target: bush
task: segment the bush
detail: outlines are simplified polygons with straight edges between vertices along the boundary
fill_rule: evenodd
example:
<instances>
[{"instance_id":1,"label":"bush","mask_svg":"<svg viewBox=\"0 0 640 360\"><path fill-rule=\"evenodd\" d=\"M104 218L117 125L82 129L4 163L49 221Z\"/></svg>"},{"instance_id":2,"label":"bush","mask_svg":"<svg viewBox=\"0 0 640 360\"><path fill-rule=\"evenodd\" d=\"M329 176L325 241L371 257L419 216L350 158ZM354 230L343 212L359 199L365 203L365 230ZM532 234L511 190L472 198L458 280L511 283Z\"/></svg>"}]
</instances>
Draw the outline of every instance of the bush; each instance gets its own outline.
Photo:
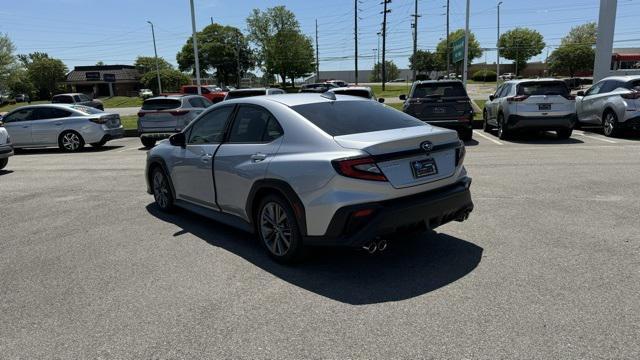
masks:
<instances>
[{"instance_id":1,"label":"bush","mask_svg":"<svg viewBox=\"0 0 640 360\"><path fill-rule=\"evenodd\" d=\"M472 78L474 81L485 82L495 82L497 79L497 75L495 71L487 70L480 70L474 73L473 72Z\"/></svg>"}]
</instances>

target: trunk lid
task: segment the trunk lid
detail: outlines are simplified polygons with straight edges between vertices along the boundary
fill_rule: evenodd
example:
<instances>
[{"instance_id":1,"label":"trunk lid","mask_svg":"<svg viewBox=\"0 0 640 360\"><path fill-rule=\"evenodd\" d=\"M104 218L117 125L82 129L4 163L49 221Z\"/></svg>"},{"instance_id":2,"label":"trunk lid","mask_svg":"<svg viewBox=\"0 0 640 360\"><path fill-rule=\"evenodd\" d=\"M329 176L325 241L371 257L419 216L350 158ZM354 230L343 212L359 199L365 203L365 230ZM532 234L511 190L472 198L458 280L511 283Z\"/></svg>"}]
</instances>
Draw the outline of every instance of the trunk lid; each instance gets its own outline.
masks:
<instances>
[{"instance_id":1,"label":"trunk lid","mask_svg":"<svg viewBox=\"0 0 640 360\"><path fill-rule=\"evenodd\" d=\"M418 118L425 121L454 120L464 117L466 118L472 111L469 99L465 97L446 97L433 96L424 98L410 99L408 101L408 105L405 112Z\"/></svg>"},{"instance_id":2,"label":"trunk lid","mask_svg":"<svg viewBox=\"0 0 640 360\"><path fill-rule=\"evenodd\" d=\"M570 91L563 81L554 81L535 81L519 83L517 89L517 96L512 98L516 106L516 111L518 115L533 117L553 117L564 116L575 113L575 101L570 95Z\"/></svg>"},{"instance_id":3,"label":"trunk lid","mask_svg":"<svg viewBox=\"0 0 640 360\"><path fill-rule=\"evenodd\" d=\"M338 136L334 138L337 143L345 148L361 150L366 152L373 156L378 166L394 188L401 188L425 184L452 176L456 168L456 149L461 146L455 131L429 126L418 126L414 127ZM420 146L430 143L432 150L428 151ZM421 172L421 169L428 168L434 171Z\"/></svg>"}]
</instances>

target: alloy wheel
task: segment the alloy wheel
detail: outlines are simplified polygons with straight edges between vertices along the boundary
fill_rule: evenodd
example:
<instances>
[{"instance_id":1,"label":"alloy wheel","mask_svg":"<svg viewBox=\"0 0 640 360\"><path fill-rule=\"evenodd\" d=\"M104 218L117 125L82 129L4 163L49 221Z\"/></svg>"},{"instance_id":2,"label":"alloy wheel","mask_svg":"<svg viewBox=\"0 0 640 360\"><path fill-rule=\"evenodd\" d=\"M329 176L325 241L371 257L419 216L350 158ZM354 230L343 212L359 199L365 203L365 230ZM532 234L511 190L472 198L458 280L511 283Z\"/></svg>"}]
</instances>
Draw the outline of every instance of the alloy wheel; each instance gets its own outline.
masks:
<instances>
[{"instance_id":1,"label":"alloy wheel","mask_svg":"<svg viewBox=\"0 0 640 360\"><path fill-rule=\"evenodd\" d=\"M609 112L606 116L605 118L603 130L606 136L610 136L613 134L615 125L615 118L613 114Z\"/></svg>"},{"instance_id":2,"label":"alloy wheel","mask_svg":"<svg viewBox=\"0 0 640 360\"><path fill-rule=\"evenodd\" d=\"M153 176L153 186L154 198L156 202L160 207L164 209L168 207L169 203L169 189L168 184L164 175L161 171L156 171Z\"/></svg>"},{"instance_id":3,"label":"alloy wheel","mask_svg":"<svg viewBox=\"0 0 640 360\"><path fill-rule=\"evenodd\" d=\"M80 137L75 133L70 132L65 134L62 138L62 144L65 150L74 151L78 150L80 146L81 142Z\"/></svg>"},{"instance_id":4,"label":"alloy wheel","mask_svg":"<svg viewBox=\"0 0 640 360\"><path fill-rule=\"evenodd\" d=\"M292 231L290 221L284 209L280 205L275 202L268 202L262 209L260 215L260 230L262 238L270 252L277 256L282 256L286 254L291 247L292 237Z\"/></svg>"}]
</instances>

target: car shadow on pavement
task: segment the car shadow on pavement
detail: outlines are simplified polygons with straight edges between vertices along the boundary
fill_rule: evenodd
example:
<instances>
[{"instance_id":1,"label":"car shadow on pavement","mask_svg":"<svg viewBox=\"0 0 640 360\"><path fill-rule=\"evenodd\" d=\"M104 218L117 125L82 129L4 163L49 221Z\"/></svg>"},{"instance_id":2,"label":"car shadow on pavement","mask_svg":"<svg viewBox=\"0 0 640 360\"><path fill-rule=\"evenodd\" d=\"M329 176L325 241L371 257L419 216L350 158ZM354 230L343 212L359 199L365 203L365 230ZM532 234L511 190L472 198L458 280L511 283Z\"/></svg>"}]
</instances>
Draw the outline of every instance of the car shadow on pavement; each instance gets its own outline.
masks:
<instances>
[{"instance_id":1,"label":"car shadow on pavement","mask_svg":"<svg viewBox=\"0 0 640 360\"><path fill-rule=\"evenodd\" d=\"M0 170L0 176L5 175L7 175L13 173L13 171L11 170Z\"/></svg>"},{"instance_id":2,"label":"car shadow on pavement","mask_svg":"<svg viewBox=\"0 0 640 360\"><path fill-rule=\"evenodd\" d=\"M475 146L479 145L479 142L477 140L473 139L466 141L464 141L465 146Z\"/></svg>"},{"instance_id":3,"label":"car shadow on pavement","mask_svg":"<svg viewBox=\"0 0 640 360\"><path fill-rule=\"evenodd\" d=\"M274 262L260 245L255 236L209 220L205 221L198 215L183 211L170 214L162 212L152 203L147 206L148 212L160 220L174 224L182 229L173 235L177 237L188 232L214 246L222 248L235 254L289 283L325 297L348 304L361 305L403 300L423 295L457 281L475 269L481 260L483 249L475 244L449 235L431 232L395 240L384 253L369 255L361 250L330 248L313 248L304 260L295 265L284 265Z\"/></svg>"},{"instance_id":4,"label":"car shadow on pavement","mask_svg":"<svg viewBox=\"0 0 640 360\"><path fill-rule=\"evenodd\" d=\"M568 139L559 139L555 133L556 132L524 132L514 134L507 140L500 140L503 141L521 144L541 144L560 145L581 144L585 144L582 140L572 137Z\"/></svg>"},{"instance_id":5,"label":"car shadow on pavement","mask_svg":"<svg viewBox=\"0 0 640 360\"><path fill-rule=\"evenodd\" d=\"M48 154L53 154L57 153L66 154L75 154L72 152L65 152L58 148L52 148L41 148L19 149L15 150L16 155L25 155ZM125 147L121 145L106 145L101 147L97 148L90 146L85 146L82 150L76 153L95 153L104 152L121 148Z\"/></svg>"}]
</instances>

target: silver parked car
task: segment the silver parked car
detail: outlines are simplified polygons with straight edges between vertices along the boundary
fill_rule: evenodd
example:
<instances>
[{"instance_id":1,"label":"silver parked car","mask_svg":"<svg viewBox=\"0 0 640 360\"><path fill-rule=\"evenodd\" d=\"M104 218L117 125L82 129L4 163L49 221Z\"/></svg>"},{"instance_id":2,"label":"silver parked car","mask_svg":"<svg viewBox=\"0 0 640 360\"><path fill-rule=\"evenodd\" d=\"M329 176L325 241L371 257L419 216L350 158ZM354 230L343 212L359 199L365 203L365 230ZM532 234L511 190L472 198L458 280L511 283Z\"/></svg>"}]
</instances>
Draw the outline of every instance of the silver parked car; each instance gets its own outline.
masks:
<instances>
[{"instance_id":1,"label":"silver parked car","mask_svg":"<svg viewBox=\"0 0 640 360\"><path fill-rule=\"evenodd\" d=\"M84 94L80 93L69 93L67 94L60 94L53 96L51 102L55 104L68 104L83 105L95 108L100 110L104 110L104 106L102 102L96 99L92 99L88 96Z\"/></svg>"},{"instance_id":2,"label":"silver parked car","mask_svg":"<svg viewBox=\"0 0 640 360\"><path fill-rule=\"evenodd\" d=\"M298 257L305 246L339 246L362 247L371 252L386 249L386 236L402 230L432 229L453 220L464 221L473 209L469 187L471 183L463 166L465 148L455 131L434 127L401 112L369 100L333 94L290 94L247 98L222 102L207 110L184 129L148 152L146 175L148 190L161 210L169 210L177 206L257 234L271 256L280 261L291 261Z\"/></svg>"},{"instance_id":3,"label":"silver parked car","mask_svg":"<svg viewBox=\"0 0 640 360\"><path fill-rule=\"evenodd\" d=\"M335 94L356 96L361 97L380 102L380 103L384 103L385 99L383 98L376 98L374 92L370 87L358 86L353 86L349 87L342 87L330 89L327 91Z\"/></svg>"},{"instance_id":4,"label":"silver parked car","mask_svg":"<svg viewBox=\"0 0 640 360\"><path fill-rule=\"evenodd\" d=\"M627 129L640 130L640 76L616 76L606 78L595 84L585 92L579 91L576 100L576 108L578 120L581 124L590 125L602 126L604 134L610 137L619 135L622 130Z\"/></svg>"},{"instance_id":5,"label":"silver parked car","mask_svg":"<svg viewBox=\"0 0 640 360\"><path fill-rule=\"evenodd\" d=\"M207 108L214 104L206 98L198 95L168 95L150 98L144 101L138 114L138 119L137 123L138 131L143 146L149 148L154 146L157 140L167 138L172 134L181 131L194 119Z\"/></svg>"},{"instance_id":6,"label":"silver parked car","mask_svg":"<svg viewBox=\"0 0 640 360\"><path fill-rule=\"evenodd\" d=\"M280 95L285 94L284 90L276 88L250 88L246 89L236 89L230 90L225 96L224 101L228 100L247 97L269 95Z\"/></svg>"},{"instance_id":7,"label":"silver parked car","mask_svg":"<svg viewBox=\"0 0 640 360\"><path fill-rule=\"evenodd\" d=\"M3 118L4 126L11 137L14 148L51 147L57 146L64 151L80 151L86 143L96 147L100 147L110 140L122 137L125 133L118 114L107 113L97 109L81 105L45 104L47 105L34 105L22 107L14 110Z\"/></svg>"},{"instance_id":8,"label":"silver parked car","mask_svg":"<svg viewBox=\"0 0 640 360\"><path fill-rule=\"evenodd\" d=\"M576 121L575 108L575 97L571 95L569 89L564 81L555 79L529 79L507 81L498 88L495 94L490 96L483 111L483 131L488 132L497 127L499 139L505 139L517 131L531 129L556 131L559 138L566 139L570 137Z\"/></svg>"},{"instance_id":9,"label":"silver parked car","mask_svg":"<svg viewBox=\"0 0 640 360\"><path fill-rule=\"evenodd\" d=\"M11 139L8 133L4 128L0 127L0 170L4 169L8 163L8 158L14 154L13 148L11 143Z\"/></svg>"}]
</instances>

